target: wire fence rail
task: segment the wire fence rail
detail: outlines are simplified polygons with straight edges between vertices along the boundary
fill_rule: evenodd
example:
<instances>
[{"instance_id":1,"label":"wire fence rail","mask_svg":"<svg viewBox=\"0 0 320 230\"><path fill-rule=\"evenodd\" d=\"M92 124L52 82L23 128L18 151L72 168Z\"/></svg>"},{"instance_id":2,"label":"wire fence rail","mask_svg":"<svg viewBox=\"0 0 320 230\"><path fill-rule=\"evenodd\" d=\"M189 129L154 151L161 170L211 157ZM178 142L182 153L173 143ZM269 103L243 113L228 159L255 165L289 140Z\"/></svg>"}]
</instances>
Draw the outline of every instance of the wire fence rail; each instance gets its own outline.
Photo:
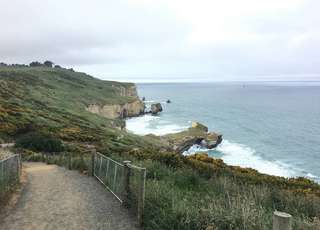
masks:
<instances>
[{"instance_id":1,"label":"wire fence rail","mask_svg":"<svg viewBox=\"0 0 320 230\"><path fill-rule=\"evenodd\" d=\"M21 168L21 157L19 154L15 154L4 159L0 160L0 199L2 199L12 188L18 184L20 180Z\"/></svg>"},{"instance_id":2,"label":"wire fence rail","mask_svg":"<svg viewBox=\"0 0 320 230\"><path fill-rule=\"evenodd\" d=\"M31 160L43 161L50 164L56 164L71 169L80 169L88 170L89 174L93 176L109 190L121 203L132 211L137 217L139 224L143 225L144 210L145 202L146 174L146 168L139 167L134 165L129 161L124 161L121 163L110 158L95 151L93 151L89 154L85 155L79 155L66 152L57 154L53 153L49 154L41 154L33 155L26 160ZM0 161L0 197L10 190L13 186L19 182L21 170L21 155L16 154ZM275 211L273 214L273 230L292 230L292 215L283 212ZM155 204L151 204L152 200L146 199L147 208L149 212L156 207ZM153 222L153 228L158 229L157 223Z\"/></svg>"},{"instance_id":3,"label":"wire fence rail","mask_svg":"<svg viewBox=\"0 0 320 230\"><path fill-rule=\"evenodd\" d=\"M140 225L143 225L144 206L145 194L146 168L139 167L134 165L132 165L130 161L124 161L122 164L116 161L99 153L94 153L92 157L92 175L98 179L123 205L127 207L137 215L138 221Z\"/></svg>"}]
</instances>

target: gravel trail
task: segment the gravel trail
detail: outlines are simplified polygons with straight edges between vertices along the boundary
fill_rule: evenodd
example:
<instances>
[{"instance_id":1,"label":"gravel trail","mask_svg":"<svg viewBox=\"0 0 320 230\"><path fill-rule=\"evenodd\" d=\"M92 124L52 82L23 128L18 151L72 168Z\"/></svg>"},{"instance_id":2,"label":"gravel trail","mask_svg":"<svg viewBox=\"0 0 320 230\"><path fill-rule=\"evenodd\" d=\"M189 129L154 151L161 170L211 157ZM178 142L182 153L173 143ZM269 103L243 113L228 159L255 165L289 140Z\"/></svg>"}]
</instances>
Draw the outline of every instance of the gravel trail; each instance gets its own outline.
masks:
<instances>
[{"instance_id":1,"label":"gravel trail","mask_svg":"<svg viewBox=\"0 0 320 230\"><path fill-rule=\"evenodd\" d=\"M62 230L66 229L71 230L75 229L80 230L90 229L91 230L99 229L110 230L137 230L136 222L113 196L100 184L94 178L83 175L76 171L72 171L53 165L47 165L43 163L25 163L24 165L28 177L28 181L15 207L0 222L0 230Z\"/></svg>"}]
</instances>

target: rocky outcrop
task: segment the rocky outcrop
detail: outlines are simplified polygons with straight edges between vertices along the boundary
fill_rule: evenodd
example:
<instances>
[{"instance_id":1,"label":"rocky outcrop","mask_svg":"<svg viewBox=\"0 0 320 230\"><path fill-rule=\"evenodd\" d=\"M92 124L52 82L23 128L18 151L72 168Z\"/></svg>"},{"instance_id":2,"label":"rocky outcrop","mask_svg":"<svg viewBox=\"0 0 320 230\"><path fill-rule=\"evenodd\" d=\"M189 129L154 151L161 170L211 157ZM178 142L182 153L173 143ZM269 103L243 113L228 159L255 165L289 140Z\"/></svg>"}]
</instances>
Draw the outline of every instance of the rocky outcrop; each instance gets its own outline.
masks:
<instances>
[{"instance_id":1,"label":"rocky outcrop","mask_svg":"<svg viewBox=\"0 0 320 230\"><path fill-rule=\"evenodd\" d=\"M119 92L119 96L126 97L133 97L137 98L138 97L137 90L135 85L124 87L125 86L120 86L112 85L112 87L116 88Z\"/></svg>"},{"instance_id":2,"label":"rocky outcrop","mask_svg":"<svg viewBox=\"0 0 320 230\"><path fill-rule=\"evenodd\" d=\"M222 140L222 136L223 135L212 132L208 132L210 133L207 133L206 137L202 140L200 145L203 147L210 149L215 148L221 143L223 139Z\"/></svg>"},{"instance_id":3,"label":"rocky outcrop","mask_svg":"<svg viewBox=\"0 0 320 230\"><path fill-rule=\"evenodd\" d=\"M147 104L147 106L145 110L145 114L149 114L156 115L160 112L164 111L163 110L161 103L155 103L153 104Z\"/></svg>"},{"instance_id":4,"label":"rocky outcrop","mask_svg":"<svg viewBox=\"0 0 320 230\"><path fill-rule=\"evenodd\" d=\"M217 133L212 132L208 132L208 128L202 124L197 122L193 122L191 127L187 130L179 133L173 134L169 134L162 137L163 138L168 141L170 148L174 151L178 153L182 153L186 151L191 147L194 145L200 145L205 148L211 149L217 147L222 141L222 135Z\"/></svg>"},{"instance_id":5,"label":"rocky outcrop","mask_svg":"<svg viewBox=\"0 0 320 230\"><path fill-rule=\"evenodd\" d=\"M127 103L111 104L103 104L105 105L97 104L91 104L86 107L86 110L104 117L112 119L120 118L124 118L138 116L144 114L145 105L138 97L136 86L133 84L122 85L112 84L112 86L117 92L119 99L123 99L120 101L128 101Z\"/></svg>"},{"instance_id":6,"label":"rocky outcrop","mask_svg":"<svg viewBox=\"0 0 320 230\"><path fill-rule=\"evenodd\" d=\"M202 130L205 132L208 132L208 127L207 127L204 125L198 122L194 121L191 123L191 127L194 128Z\"/></svg>"},{"instance_id":7,"label":"rocky outcrop","mask_svg":"<svg viewBox=\"0 0 320 230\"><path fill-rule=\"evenodd\" d=\"M161 103L154 103L156 104L152 104L151 107L151 113L154 115L159 114L157 113L162 112L163 109Z\"/></svg>"},{"instance_id":8,"label":"rocky outcrop","mask_svg":"<svg viewBox=\"0 0 320 230\"><path fill-rule=\"evenodd\" d=\"M132 102L123 104L124 105L116 104L109 104L101 106L96 104L92 104L87 107L86 110L104 117L112 119L119 118L124 118L138 116L143 114L144 112L145 106L143 102L138 99Z\"/></svg>"}]
</instances>

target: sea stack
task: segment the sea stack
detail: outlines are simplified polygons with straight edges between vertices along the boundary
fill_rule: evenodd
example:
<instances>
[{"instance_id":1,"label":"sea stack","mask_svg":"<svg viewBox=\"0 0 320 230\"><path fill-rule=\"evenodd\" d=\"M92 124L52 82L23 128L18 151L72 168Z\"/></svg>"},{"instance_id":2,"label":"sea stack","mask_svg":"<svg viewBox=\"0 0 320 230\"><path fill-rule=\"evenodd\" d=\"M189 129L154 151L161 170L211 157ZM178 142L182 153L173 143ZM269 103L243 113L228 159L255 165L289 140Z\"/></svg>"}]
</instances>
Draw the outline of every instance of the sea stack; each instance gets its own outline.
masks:
<instances>
[{"instance_id":1,"label":"sea stack","mask_svg":"<svg viewBox=\"0 0 320 230\"><path fill-rule=\"evenodd\" d=\"M163 109L161 103L154 103L156 104L152 104L151 107L151 113L154 115L159 114L157 113L162 112Z\"/></svg>"}]
</instances>

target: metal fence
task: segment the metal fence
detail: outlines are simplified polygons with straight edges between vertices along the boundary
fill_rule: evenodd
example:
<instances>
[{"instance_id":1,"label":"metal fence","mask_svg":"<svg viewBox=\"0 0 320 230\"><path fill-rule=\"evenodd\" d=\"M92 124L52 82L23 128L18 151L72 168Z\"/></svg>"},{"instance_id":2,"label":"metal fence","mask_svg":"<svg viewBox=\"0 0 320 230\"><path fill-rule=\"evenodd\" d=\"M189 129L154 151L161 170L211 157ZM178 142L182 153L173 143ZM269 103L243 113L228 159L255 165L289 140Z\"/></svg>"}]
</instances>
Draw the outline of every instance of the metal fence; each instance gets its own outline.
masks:
<instances>
[{"instance_id":1,"label":"metal fence","mask_svg":"<svg viewBox=\"0 0 320 230\"><path fill-rule=\"evenodd\" d=\"M14 186L19 183L19 181L21 170L21 159L20 155L16 154L1 160L0 161L0 198L4 197L9 190Z\"/></svg>"},{"instance_id":2,"label":"metal fence","mask_svg":"<svg viewBox=\"0 0 320 230\"><path fill-rule=\"evenodd\" d=\"M37 161L42 161L51 164L56 164L60 166L63 166L69 169L75 169L83 171L88 171L90 175L96 177L119 201L137 216L139 224L142 226L143 218L145 191L146 169L131 164L131 161L118 162L108 157L94 151L89 154L73 154L68 152L44 154L34 154L29 156L26 160Z\"/></svg>"},{"instance_id":3,"label":"metal fence","mask_svg":"<svg viewBox=\"0 0 320 230\"><path fill-rule=\"evenodd\" d=\"M93 175L123 204L134 212L137 216L139 224L142 225L143 221L144 200L145 196L145 191L146 169L131 164L130 161L124 161L122 164L116 161L99 153L95 153L93 156L92 166L93 170Z\"/></svg>"}]
</instances>

